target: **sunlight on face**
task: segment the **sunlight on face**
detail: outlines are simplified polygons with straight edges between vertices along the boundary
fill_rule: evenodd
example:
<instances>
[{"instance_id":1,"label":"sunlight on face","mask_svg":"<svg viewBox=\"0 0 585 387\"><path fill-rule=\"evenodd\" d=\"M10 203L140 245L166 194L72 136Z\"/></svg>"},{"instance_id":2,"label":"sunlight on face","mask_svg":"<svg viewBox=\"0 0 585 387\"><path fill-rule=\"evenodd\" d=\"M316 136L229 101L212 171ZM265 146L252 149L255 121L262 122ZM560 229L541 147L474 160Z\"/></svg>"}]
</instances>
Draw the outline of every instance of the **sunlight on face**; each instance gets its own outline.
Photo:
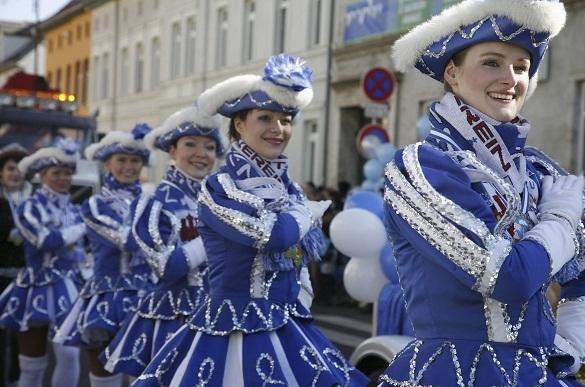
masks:
<instances>
[{"instance_id":1,"label":"sunlight on face","mask_svg":"<svg viewBox=\"0 0 585 387\"><path fill-rule=\"evenodd\" d=\"M530 55L526 50L518 46L506 43L496 42L486 42L477 44L469 48L462 63L457 67L451 59L445 70L444 78L449 84L455 94L468 104L494 119L503 122L508 122L515 118L522 107L525 101L529 81Z\"/></svg>"},{"instance_id":2,"label":"sunlight on face","mask_svg":"<svg viewBox=\"0 0 585 387\"><path fill-rule=\"evenodd\" d=\"M244 120L236 118L234 124L243 141L253 149L261 156L267 159L275 159L283 153L292 135L292 116L289 114L258 109L254 109L249 112Z\"/></svg>"},{"instance_id":3,"label":"sunlight on face","mask_svg":"<svg viewBox=\"0 0 585 387\"><path fill-rule=\"evenodd\" d=\"M177 167L190 176L196 179L201 180L210 173L214 166L217 158L216 153L217 144L213 139L203 136L183 136L177 140L175 144L171 146L169 153L170 157L174 160Z\"/></svg>"}]
</instances>

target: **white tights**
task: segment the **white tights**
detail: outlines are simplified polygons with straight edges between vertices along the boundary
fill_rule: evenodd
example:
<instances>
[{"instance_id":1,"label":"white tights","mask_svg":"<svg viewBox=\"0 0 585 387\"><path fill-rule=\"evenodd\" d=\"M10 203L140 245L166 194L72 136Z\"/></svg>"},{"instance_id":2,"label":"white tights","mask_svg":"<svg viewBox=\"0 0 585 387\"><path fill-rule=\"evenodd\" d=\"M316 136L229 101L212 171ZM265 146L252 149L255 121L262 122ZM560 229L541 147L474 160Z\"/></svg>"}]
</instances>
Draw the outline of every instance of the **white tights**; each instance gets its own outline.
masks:
<instances>
[{"instance_id":1,"label":"white tights","mask_svg":"<svg viewBox=\"0 0 585 387\"><path fill-rule=\"evenodd\" d=\"M89 374L90 384L91 387L122 387L123 375L121 374L116 374L109 376L103 377L99 377L94 375L91 373Z\"/></svg>"},{"instance_id":2,"label":"white tights","mask_svg":"<svg viewBox=\"0 0 585 387\"><path fill-rule=\"evenodd\" d=\"M70 346L65 346L61 344L53 343L53 348L55 356L56 362L52 377L52 387L77 386L79 382L80 372L80 363L79 348Z\"/></svg>"},{"instance_id":3,"label":"white tights","mask_svg":"<svg viewBox=\"0 0 585 387\"><path fill-rule=\"evenodd\" d=\"M23 355L19 355L20 377L17 386L20 387L42 387L44 372L48 363L48 356L46 355L39 357L31 357Z\"/></svg>"}]
</instances>

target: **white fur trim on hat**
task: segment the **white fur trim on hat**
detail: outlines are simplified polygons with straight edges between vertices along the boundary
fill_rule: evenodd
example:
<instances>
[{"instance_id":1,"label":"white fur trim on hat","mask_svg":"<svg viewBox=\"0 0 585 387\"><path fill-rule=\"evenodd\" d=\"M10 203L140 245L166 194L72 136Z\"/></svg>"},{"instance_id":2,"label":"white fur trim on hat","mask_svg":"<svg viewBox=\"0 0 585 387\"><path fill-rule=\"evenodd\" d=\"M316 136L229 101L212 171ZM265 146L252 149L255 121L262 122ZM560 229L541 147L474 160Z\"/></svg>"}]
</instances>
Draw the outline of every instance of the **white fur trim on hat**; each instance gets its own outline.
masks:
<instances>
[{"instance_id":1,"label":"white fur trim on hat","mask_svg":"<svg viewBox=\"0 0 585 387\"><path fill-rule=\"evenodd\" d=\"M431 44L453 33L461 27L471 24L491 15L498 15L507 17L520 25L537 32L549 32L551 38L557 35L564 26L566 18L566 12L562 3L539 0L466 0L445 10L440 14L435 16L428 21L415 27L395 42L392 49L392 56L395 67L398 71L405 72L411 69L427 48Z\"/></svg>"},{"instance_id":2,"label":"white fur trim on hat","mask_svg":"<svg viewBox=\"0 0 585 387\"><path fill-rule=\"evenodd\" d=\"M226 102L232 101L251 92L260 90L264 92L279 104L289 107L293 107L299 110L304 108L312 101L313 95L313 91L310 87L298 92L279 86L269 81L263 80L261 76L249 74L245 75L240 75L229 78L205 90L198 98L198 104L202 110L209 114L216 114L219 108Z\"/></svg>"},{"instance_id":3,"label":"white fur trim on hat","mask_svg":"<svg viewBox=\"0 0 585 387\"><path fill-rule=\"evenodd\" d=\"M23 174L27 174L29 172L29 168L37 161L44 158L54 158L65 164L74 164L78 161L78 157L74 155L69 155L65 153L62 149L55 147L46 147L38 150L34 153L22 159L18 164L18 168Z\"/></svg>"},{"instance_id":4,"label":"white fur trim on hat","mask_svg":"<svg viewBox=\"0 0 585 387\"><path fill-rule=\"evenodd\" d=\"M215 128L219 129L221 126L221 117L206 114L203 110L195 106L191 106L179 110L170 115L161 125L153 130L145 136L144 141L146 147L151 150L155 150L154 144L157 138L166 134L173 130L183 123L188 122L192 123L196 126L204 128Z\"/></svg>"},{"instance_id":5,"label":"white fur trim on hat","mask_svg":"<svg viewBox=\"0 0 585 387\"><path fill-rule=\"evenodd\" d=\"M125 147L138 150L144 150L146 149L142 141L136 140L130 132L118 131L111 131L97 143L92 144L87 147L85 151L85 155L88 160L94 160L94 154L102 148L110 145L119 144Z\"/></svg>"}]
</instances>

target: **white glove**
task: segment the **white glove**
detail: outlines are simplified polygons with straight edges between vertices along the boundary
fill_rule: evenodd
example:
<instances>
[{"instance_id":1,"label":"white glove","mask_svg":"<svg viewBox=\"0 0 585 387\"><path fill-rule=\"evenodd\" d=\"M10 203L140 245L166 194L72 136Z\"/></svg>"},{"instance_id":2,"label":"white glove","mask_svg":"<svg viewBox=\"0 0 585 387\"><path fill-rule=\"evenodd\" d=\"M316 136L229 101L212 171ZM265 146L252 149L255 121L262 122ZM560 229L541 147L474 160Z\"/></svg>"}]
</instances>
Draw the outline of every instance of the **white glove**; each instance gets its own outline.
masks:
<instances>
[{"instance_id":1,"label":"white glove","mask_svg":"<svg viewBox=\"0 0 585 387\"><path fill-rule=\"evenodd\" d=\"M314 294L308 269L306 266L301 268L300 275L300 289L299 293L298 298L301 303L305 308L310 309L314 296Z\"/></svg>"},{"instance_id":2,"label":"white glove","mask_svg":"<svg viewBox=\"0 0 585 387\"><path fill-rule=\"evenodd\" d=\"M84 223L80 223L66 228L62 231L62 237L65 243L65 245L69 245L74 243L78 241L82 237L86 234L86 226Z\"/></svg>"},{"instance_id":3,"label":"white glove","mask_svg":"<svg viewBox=\"0 0 585 387\"><path fill-rule=\"evenodd\" d=\"M555 182L551 176L545 176L542 181L541 197L538 209L541 215L553 215L567 220L574 230L581 218L583 213L583 198L584 180L583 176L568 175L558 177Z\"/></svg>"},{"instance_id":4,"label":"white glove","mask_svg":"<svg viewBox=\"0 0 585 387\"><path fill-rule=\"evenodd\" d=\"M186 257L187 257L187 262L189 269L195 268L207 260L206 252L201 238L200 236L183 245L182 247Z\"/></svg>"},{"instance_id":5,"label":"white glove","mask_svg":"<svg viewBox=\"0 0 585 387\"><path fill-rule=\"evenodd\" d=\"M585 358L585 329L583 329L585 322L585 303L577 300L570 300L559 304L557 311L557 337L555 337L555 343L558 347L574 357L575 361L571 369L573 372L577 372L582 364L582 362ZM562 337L562 341L558 336Z\"/></svg>"},{"instance_id":6,"label":"white glove","mask_svg":"<svg viewBox=\"0 0 585 387\"><path fill-rule=\"evenodd\" d=\"M293 216L299 228L299 232L301 239L308 232L312 224L312 216L311 212L308 207L303 204L299 203L292 205L282 212Z\"/></svg>"},{"instance_id":7,"label":"white glove","mask_svg":"<svg viewBox=\"0 0 585 387\"><path fill-rule=\"evenodd\" d=\"M577 254L579 246L575 232L576 225L580 221L583 208L582 198L584 181L582 176L567 175L559 177L555 182L551 176L545 176L542 181L541 198L538 206L541 221L524 235L524 239L534 240L545 248L551 261L551 275L555 274L561 269L563 265Z\"/></svg>"},{"instance_id":8,"label":"white glove","mask_svg":"<svg viewBox=\"0 0 585 387\"><path fill-rule=\"evenodd\" d=\"M311 211L313 220L320 220L325 212L330 206L332 202L331 200L324 200L318 201L306 200L305 203L309 209Z\"/></svg>"}]
</instances>

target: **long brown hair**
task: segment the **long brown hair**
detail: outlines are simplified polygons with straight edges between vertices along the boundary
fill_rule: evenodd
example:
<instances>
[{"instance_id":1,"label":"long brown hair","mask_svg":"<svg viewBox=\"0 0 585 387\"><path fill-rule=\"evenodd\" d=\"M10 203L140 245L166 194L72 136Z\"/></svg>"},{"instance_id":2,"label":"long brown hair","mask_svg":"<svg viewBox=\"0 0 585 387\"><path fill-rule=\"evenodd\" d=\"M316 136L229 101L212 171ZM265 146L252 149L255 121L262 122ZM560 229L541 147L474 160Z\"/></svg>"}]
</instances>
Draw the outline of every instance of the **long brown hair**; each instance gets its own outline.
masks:
<instances>
[{"instance_id":1,"label":"long brown hair","mask_svg":"<svg viewBox=\"0 0 585 387\"><path fill-rule=\"evenodd\" d=\"M228 134L230 142L240 140L241 137L239 132L237 130L235 124L235 119L237 118L243 121L245 121L247 117L247 116L252 109L246 109L248 110L243 110L237 113L233 116L231 117L229 125L229 129Z\"/></svg>"}]
</instances>

